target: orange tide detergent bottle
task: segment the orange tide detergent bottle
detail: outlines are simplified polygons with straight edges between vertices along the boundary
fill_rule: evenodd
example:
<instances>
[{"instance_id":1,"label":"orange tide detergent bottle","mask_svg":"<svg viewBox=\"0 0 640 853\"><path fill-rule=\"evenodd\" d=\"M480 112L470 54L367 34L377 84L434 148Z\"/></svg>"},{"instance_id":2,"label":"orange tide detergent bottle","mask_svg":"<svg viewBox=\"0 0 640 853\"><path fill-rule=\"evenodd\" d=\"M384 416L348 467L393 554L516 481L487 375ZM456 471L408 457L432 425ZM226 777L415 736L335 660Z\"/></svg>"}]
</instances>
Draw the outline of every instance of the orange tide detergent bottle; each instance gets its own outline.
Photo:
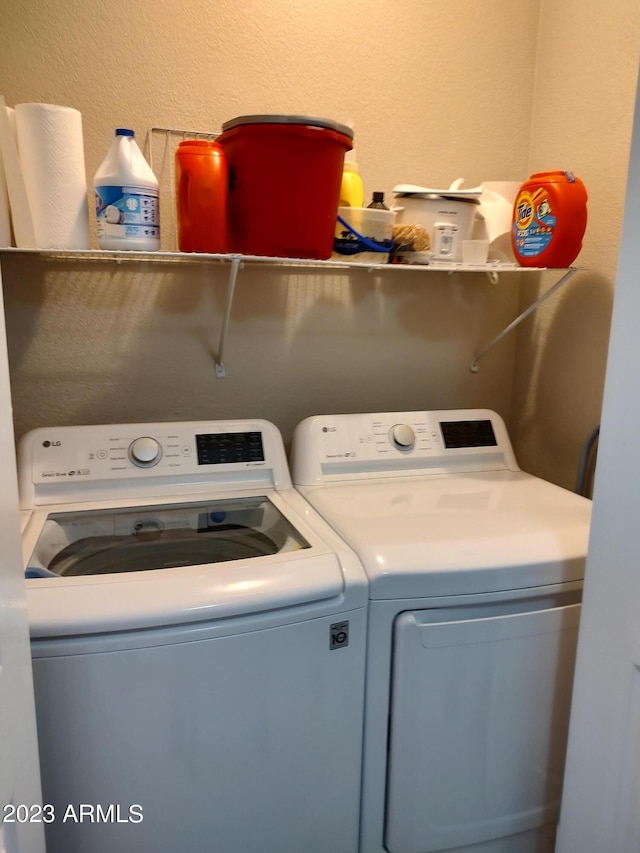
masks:
<instances>
[{"instance_id":1,"label":"orange tide detergent bottle","mask_svg":"<svg viewBox=\"0 0 640 853\"><path fill-rule=\"evenodd\" d=\"M561 268L570 266L580 252L587 221L587 193L583 182L569 171L550 171L533 174L521 187L515 199L511 239L514 255L520 265L530 267L550 267Z\"/></svg>"}]
</instances>

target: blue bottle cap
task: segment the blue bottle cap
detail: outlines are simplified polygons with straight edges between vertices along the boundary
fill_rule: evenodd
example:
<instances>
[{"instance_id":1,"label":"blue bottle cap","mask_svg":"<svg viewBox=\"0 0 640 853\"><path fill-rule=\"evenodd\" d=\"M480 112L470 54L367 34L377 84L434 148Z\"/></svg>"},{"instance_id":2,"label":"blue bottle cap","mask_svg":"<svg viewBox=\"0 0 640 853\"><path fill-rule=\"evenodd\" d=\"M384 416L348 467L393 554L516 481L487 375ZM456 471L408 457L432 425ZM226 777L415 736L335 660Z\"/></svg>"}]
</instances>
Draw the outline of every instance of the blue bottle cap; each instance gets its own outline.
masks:
<instances>
[{"instance_id":1,"label":"blue bottle cap","mask_svg":"<svg viewBox=\"0 0 640 853\"><path fill-rule=\"evenodd\" d=\"M124 128L117 128L115 131L115 135L118 136L123 136L134 137L134 131L130 129Z\"/></svg>"}]
</instances>

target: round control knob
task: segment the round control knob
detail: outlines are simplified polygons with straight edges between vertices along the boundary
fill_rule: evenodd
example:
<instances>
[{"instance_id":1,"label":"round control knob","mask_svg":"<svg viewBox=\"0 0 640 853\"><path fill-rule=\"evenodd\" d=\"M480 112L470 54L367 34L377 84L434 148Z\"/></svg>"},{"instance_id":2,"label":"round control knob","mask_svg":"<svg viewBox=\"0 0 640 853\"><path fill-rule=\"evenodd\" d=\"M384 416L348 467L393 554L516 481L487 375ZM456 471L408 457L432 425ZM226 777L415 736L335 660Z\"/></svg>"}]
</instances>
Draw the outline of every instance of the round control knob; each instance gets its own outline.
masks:
<instances>
[{"instance_id":1,"label":"round control knob","mask_svg":"<svg viewBox=\"0 0 640 853\"><path fill-rule=\"evenodd\" d=\"M158 441L150 437L140 437L132 442L129 448L129 455L132 462L139 467L151 467L158 463L162 455L162 448Z\"/></svg>"},{"instance_id":2,"label":"round control knob","mask_svg":"<svg viewBox=\"0 0 640 853\"><path fill-rule=\"evenodd\" d=\"M389 435L391 443L399 450L408 451L414 447L415 443L415 434L413 428L406 424L397 424L391 427Z\"/></svg>"}]
</instances>

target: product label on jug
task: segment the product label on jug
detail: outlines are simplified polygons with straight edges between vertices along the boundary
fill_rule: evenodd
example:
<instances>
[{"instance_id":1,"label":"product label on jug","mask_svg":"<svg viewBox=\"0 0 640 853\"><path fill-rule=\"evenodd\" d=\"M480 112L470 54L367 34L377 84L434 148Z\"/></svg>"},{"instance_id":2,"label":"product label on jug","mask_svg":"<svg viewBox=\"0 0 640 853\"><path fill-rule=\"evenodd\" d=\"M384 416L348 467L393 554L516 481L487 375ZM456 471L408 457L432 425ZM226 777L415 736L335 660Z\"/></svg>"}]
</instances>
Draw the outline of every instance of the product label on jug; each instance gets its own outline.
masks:
<instances>
[{"instance_id":1,"label":"product label on jug","mask_svg":"<svg viewBox=\"0 0 640 853\"><path fill-rule=\"evenodd\" d=\"M552 208L549 195L544 188L538 188L532 192L525 190L521 191L517 198L515 208L515 220L513 225L515 248L518 254L523 257L535 257L543 253L553 238L556 227L557 219Z\"/></svg>"},{"instance_id":2,"label":"product label on jug","mask_svg":"<svg viewBox=\"0 0 640 853\"><path fill-rule=\"evenodd\" d=\"M131 186L102 186L95 188L95 196L98 238L104 237L117 238L160 238L159 222L159 194L157 189Z\"/></svg>"}]
</instances>

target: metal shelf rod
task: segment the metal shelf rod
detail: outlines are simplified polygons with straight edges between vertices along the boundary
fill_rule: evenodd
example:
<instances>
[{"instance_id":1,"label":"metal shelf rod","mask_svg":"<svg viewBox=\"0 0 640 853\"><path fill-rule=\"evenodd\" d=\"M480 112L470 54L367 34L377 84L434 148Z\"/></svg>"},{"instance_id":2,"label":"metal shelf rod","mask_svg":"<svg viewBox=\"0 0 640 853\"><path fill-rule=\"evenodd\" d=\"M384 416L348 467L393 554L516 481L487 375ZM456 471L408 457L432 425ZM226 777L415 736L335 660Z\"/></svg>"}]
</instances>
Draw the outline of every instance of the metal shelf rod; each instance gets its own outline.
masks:
<instances>
[{"instance_id":1,"label":"metal shelf rod","mask_svg":"<svg viewBox=\"0 0 640 853\"><path fill-rule=\"evenodd\" d=\"M150 127L148 131L148 154L149 166L153 171L153 148L152 141L154 133L164 134L167 141L170 135L174 135L181 136L184 142L187 138L194 139L210 139L214 140L220 135L220 131L202 131L172 128Z\"/></svg>"},{"instance_id":2,"label":"metal shelf rod","mask_svg":"<svg viewBox=\"0 0 640 853\"><path fill-rule=\"evenodd\" d=\"M223 321L220 337L218 351L215 360L215 373L217 378L224 378L226 374L223 359L225 340L230 320L238 272L242 261L242 257L238 255L231 257L231 265L227 290L227 296Z\"/></svg>"},{"instance_id":3,"label":"metal shelf rod","mask_svg":"<svg viewBox=\"0 0 640 853\"><path fill-rule=\"evenodd\" d=\"M478 372L480 359L542 304L572 277L578 270L575 268L571 268L547 291L543 294L517 317L500 333L485 346L479 353L475 355L470 364L470 372Z\"/></svg>"}]
</instances>

